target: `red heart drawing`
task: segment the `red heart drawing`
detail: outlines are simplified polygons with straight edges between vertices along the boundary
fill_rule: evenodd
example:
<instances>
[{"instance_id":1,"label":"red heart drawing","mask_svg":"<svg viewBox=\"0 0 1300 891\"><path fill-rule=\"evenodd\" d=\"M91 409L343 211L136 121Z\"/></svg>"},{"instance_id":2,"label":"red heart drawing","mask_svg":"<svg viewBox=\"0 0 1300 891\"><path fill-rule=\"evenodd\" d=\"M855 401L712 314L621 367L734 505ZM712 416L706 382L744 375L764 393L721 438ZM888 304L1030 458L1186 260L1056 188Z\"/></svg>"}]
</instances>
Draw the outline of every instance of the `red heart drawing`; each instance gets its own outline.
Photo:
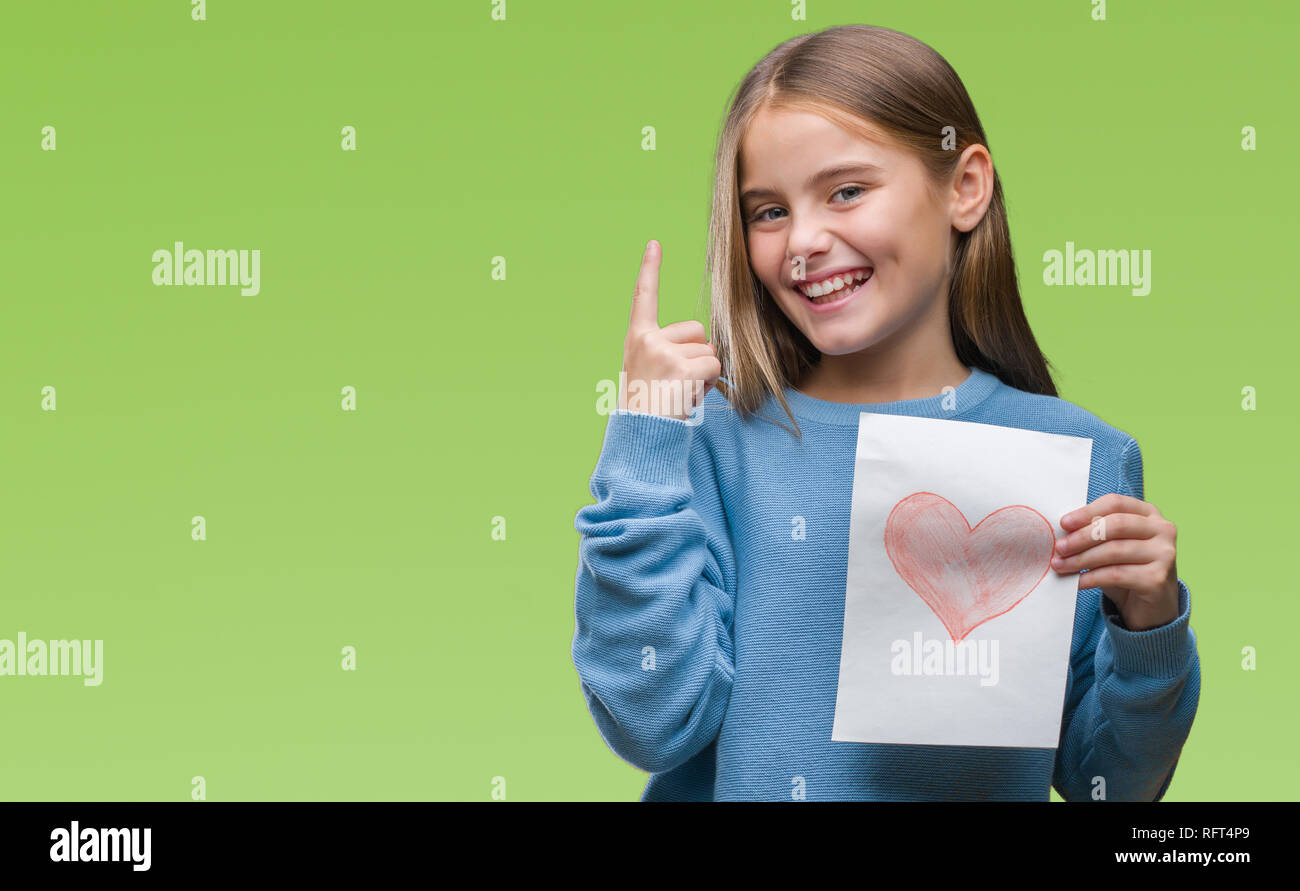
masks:
<instances>
[{"instance_id":1,"label":"red heart drawing","mask_svg":"<svg viewBox=\"0 0 1300 891\"><path fill-rule=\"evenodd\" d=\"M977 626L1014 608L1035 589L1049 570L1055 539L1052 525L1041 513L1024 505L1009 505L991 513L972 529L961 511L945 498L931 492L918 492L899 500L887 518L884 535L885 549L899 576L923 599L944 625L953 641L960 641Z\"/></svg>"}]
</instances>

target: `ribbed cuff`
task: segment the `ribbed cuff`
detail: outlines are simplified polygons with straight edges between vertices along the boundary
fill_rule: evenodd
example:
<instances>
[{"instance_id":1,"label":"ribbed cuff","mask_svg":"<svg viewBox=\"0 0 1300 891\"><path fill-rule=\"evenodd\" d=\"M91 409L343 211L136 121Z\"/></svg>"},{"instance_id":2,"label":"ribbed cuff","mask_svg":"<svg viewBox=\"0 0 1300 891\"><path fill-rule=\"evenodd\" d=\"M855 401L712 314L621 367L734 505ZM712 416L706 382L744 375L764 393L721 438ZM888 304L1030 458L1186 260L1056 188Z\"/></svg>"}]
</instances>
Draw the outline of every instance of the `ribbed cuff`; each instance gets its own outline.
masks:
<instances>
[{"instance_id":1,"label":"ribbed cuff","mask_svg":"<svg viewBox=\"0 0 1300 891\"><path fill-rule=\"evenodd\" d=\"M1101 594L1101 609L1111 639L1115 669L1126 673L1158 677L1171 677L1185 672L1195 643L1189 628L1190 606L1190 594L1181 577L1178 581L1180 615L1165 625L1141 631L1131 631L1121 627L1122 618L1117 608L1105 595Z\"/></svg>"},{"instance_id":2,"label":"ribbed cuff","mask_svg":"<svg viewBox=\"0 0 1300 891\"><path fill-rule=\"evenodd\" d=\"M601 477L631 479L651 484L689 487L689 453L693 432L699 425L683 420L623 409L614 409L608 418L602 450L593 475Z\"/></svg>"}]
</instances>

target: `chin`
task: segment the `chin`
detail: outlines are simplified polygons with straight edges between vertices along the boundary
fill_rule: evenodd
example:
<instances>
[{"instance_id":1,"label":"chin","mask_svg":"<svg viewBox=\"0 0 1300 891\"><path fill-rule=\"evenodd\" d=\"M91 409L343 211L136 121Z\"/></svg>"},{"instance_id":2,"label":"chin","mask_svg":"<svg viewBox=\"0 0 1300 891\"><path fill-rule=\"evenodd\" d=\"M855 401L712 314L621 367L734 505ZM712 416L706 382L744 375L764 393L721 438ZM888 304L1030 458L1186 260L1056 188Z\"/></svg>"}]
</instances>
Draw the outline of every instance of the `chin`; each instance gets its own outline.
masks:
<instances>
[{"instance_id":1,"label":"chin","mask_svg":"<svg viewBox=\"0 0 1300 891\"><path fill-rule=\"evenodd\" d=\"M814 346L818 349L822 356L839 356L850 355L862 352L871 346L871 342L863 342L851 345L842 345L838 344L826 347L819 345L814 342Z\"/></svg>"},{"instance_id":2,"label":"chin","mask_svg":"<svg viewBox=\"0 0 1300 891\"><path fill-rule=\"evenodd\" d=\"M819 330L816 326L808 329L796 325L807 340L820 352L825 355L844 355L857 352L869 346L872 339L868 332L832 331Z\"/></svg>"},{"instance_id":3,"label":"chin","mask_svg":"<svg viewBox=\"0 0 1300 891\"><path fill-rule=\"evenodd\" d=\"M868 348L871 344L866 341L849 345L838 344L830 345L824 345L818 344L814 341L814 345L823 356L829 355L833 356L848 355L854 354L862 351Z\"/></svg>"},{"instance_id":4,"label":"chin","mask_svg":"<svg viewBox=\"0 0 1300 891\"><path fill-rule=\"evenodd\" d=\"M835 356L848 355L860 352L872 346L875 341L870 332L847 333L841 337L826 338L823 332L817 332L820 336L814 338L804 332L805 336L822 354Z\"/></svg>"}]
</instances>

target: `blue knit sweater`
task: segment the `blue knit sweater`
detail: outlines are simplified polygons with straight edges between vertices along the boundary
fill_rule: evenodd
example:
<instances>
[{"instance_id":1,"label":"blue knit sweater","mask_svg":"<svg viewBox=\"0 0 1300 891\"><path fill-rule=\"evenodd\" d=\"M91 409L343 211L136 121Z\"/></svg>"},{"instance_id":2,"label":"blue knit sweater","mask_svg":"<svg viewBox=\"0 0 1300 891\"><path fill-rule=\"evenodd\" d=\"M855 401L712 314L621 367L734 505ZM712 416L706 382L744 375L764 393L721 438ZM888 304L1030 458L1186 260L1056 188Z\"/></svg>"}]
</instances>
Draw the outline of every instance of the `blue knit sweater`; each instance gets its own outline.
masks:
<instances>
[{"instance_id":1,"label":"blue knit sweater","mask_svg":"<svg viewBox=\"0 0 1300 891\"><path fill-rule=\"evenodd\" d=\"M651 774L640 800L821 800L1048 799L1051 785L1067 800L1159 800L1167 790L1198 704L1200 675L1187 586L1179 579L1179 617L1165 627L1130 632L1098 587L1079 590L1058 748L891 745L832 741L843 626L854 459L860 411L952 419L1093 438L1087 502L1114 491L1144 499L1141 454L1136 440L1068 401L1014 389L976 368L951 394L886 403L848 404L818 400L787 387L784 394L803 431L802 443L780 425L757 417L743 422L719 390L710 390L694 423L624 409L610 414L589 490L597 501L578 510L574 526L580 534L572 657L591 716L607 745L623 760ZM770 396L760 412L791 426L776 400ZM793 542L791 520L803 516L810 535Z\"/></svg>"}]
</instances>

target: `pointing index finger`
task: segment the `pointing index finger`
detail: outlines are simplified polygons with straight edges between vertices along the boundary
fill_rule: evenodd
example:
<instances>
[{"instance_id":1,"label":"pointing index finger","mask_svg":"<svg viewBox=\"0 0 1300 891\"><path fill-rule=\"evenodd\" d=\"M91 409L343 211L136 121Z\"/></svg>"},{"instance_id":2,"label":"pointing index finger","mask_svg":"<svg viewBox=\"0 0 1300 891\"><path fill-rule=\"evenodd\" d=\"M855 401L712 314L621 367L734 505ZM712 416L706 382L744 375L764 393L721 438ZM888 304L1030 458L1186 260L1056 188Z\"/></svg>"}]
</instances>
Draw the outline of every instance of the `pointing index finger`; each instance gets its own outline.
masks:
<instances>
[{"instance_id":1,"label":"pointing index finger","mask_svg":"<svg viewBox=\"0 0 1300 891\"><path fill-rule=\"evenodd\" d=\"M661 246L656 240L650 240L644 253L633 296L630 322L633 329L638 329L650 327L658 328L657 313L657 295L659 283L659 268L661 256Z\"/></svg>"}]
</instances>

